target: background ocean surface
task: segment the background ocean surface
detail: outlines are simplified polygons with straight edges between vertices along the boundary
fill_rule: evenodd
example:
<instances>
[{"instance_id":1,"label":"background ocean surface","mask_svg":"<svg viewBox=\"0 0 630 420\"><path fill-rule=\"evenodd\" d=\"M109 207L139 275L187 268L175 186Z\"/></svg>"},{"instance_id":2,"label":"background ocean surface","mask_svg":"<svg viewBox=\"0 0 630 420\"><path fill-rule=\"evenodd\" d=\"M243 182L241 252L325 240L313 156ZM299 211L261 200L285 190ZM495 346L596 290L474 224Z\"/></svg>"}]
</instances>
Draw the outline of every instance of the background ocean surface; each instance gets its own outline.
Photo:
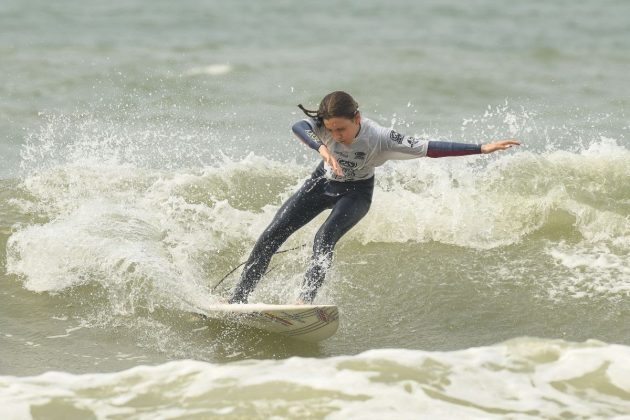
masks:
<instances>
[{"instance_id":1,"label":"background ocean surface","mask_svg":"<svg viewBox=\"0 0 630 420\"><path fill-rule=\"evenodd\" d=\"M0 418L48 418L332 418L583 418L630 418L630 157L628 113L630 77L630 3L624 0L530 2L515 4L497 0L383 1L297 3L284 0L217 2L3 0L0 4L0 366ZM191 313L228 295L239 275L232 275L213 294L210 289L245 257L282 202L302 183L316 165L319 156L291 136L290 125L301 116L295 104L314 108L325 93L340 89L352 93L364 115L401 132L434 139L475 142L517 137L524 145L494 155L390 162L377 170L374 201L370 213L339 243L333 267L316 301L340 306L341 328L334 337L315 346L203 320ZM252 296L252 302L293 302L309 257L309 246L274 257L273 268ZM309 244L324 215L291 237L283 249Z\"/></svg>"}]
</instances>

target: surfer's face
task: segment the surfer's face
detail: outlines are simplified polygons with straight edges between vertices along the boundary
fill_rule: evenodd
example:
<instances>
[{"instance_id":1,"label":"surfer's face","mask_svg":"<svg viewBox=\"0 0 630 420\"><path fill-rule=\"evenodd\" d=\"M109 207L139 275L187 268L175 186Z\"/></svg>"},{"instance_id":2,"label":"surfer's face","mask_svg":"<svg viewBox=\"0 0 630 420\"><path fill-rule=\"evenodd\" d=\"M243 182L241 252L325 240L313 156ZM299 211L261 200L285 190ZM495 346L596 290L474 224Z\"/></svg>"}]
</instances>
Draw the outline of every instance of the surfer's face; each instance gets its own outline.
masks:
<instances>
[{"instance_id":1,"label":"surfer's face","mask_svg":"<svg viewBox=\"0 0 630 420\"><path fill-rule=\"evenodd\" d=\"M351 144L358 133L360 126L360 114L357 112L353 118L337 117L328 118L323 120L325 128L331 133L333 139L337 142L347 145Z\"/></svg>"}]
</instances>

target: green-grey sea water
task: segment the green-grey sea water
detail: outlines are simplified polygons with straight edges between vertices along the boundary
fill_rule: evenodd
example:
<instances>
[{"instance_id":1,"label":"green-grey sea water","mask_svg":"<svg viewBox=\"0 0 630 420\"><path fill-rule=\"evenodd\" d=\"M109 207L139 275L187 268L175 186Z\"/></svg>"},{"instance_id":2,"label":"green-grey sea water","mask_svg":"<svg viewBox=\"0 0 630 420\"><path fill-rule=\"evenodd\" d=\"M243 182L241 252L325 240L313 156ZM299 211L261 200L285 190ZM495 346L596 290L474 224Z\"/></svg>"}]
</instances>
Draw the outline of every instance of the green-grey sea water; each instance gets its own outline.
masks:
<instances>
[{"instance_id":1,"label":"green-grey sea water","mask_svg":"<svg viewBox=\"0 0 630 420\"><path fill-rule=\"evenodd\" d=\"M319 2L307 4L276 0L262 2L68 1L3 0L0 4L0 381L1 418L626 418L630 410L630 158L628 111L630 78L630 4L622 0L509 3L493 0ZM352 93L364 115L398 131L428 138L479 143L517 137L523 145L495 155L391 162L378 169L371 212L339 243L332 268L317 301L337 304L341 314L341 328L334 337L315 346L204 320L189 313L228 295L239 275L235 272L213 293L211 288L244 259L280 205L316 167L318 156L292 136L289 126L301 116L296 104L315 107L323 95L338 88ZM294 301L310 254L308 246L276 256L251 301L277 303ZM284 249L311 243L324 214L289 239Z\"/></svg>"}]
</instances>

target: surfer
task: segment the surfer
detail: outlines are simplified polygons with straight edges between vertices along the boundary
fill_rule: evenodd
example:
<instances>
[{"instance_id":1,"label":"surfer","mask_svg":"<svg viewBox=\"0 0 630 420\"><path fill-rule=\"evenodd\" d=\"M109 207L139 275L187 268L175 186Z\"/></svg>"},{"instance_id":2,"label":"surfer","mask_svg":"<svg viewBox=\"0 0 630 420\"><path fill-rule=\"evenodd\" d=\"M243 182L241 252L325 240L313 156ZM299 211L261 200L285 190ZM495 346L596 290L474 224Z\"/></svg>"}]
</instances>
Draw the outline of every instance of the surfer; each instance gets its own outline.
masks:
<instances>
[{"instance_id":1,"label":"surfer","mask_svg":"<svg viewBox=\"0 0 630 420\"><path fill-rule=\"evenodd\" d=\"M348 93L336 91L324 96L317 111L306 110L302 105L297 105L307 117L293 125L292 131L301 141L321 155L322 161L298 191L284 203L256 243L243 269L240 280L230 299L229 303L245 303L266 270L273 255L290 236L326 209L333 209L315 236L311 261L305 275L298 303L311 303L324 280L327 270L332 262L333 250L338 240L362 219L370 208L374 186L374 169L389 160L402 160L423 157L435 158L490 153L521 144L516 139L507 139L481 145L425 140L401 134L390 128L386 128L361 115L356 101Z\"/></svg>"}]
</instances>

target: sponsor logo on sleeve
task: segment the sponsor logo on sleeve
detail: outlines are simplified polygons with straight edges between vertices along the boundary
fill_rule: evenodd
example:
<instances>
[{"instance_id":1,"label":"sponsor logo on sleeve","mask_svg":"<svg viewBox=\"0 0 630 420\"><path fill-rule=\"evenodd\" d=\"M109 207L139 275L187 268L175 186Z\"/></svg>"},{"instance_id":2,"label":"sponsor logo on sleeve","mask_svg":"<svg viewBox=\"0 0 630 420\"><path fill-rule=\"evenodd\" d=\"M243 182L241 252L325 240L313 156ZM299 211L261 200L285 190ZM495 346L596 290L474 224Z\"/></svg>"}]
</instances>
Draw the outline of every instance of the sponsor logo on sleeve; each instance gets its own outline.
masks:
<instances>
[{"instance_id":1,"label":"sponsor logo on sleeve","mask_svg":"<svg viewBox=\"0 0 630 420\"><path fill-rule=\"evenodd\" d=\"M306 129L305 132L308 137L318 143L321 143L321 141L317 135L311 130Z\"/></svg>"},{"instance_id":2,"label":"sponsor logo on sleeve","mask_svg":"<svg viewBox=\"0 0 630 420\"><path fill-rule=\"evenodd\" d=\"M410 148L412 148L416 146L416 145L420 143L420 140L412 137L408 137L406 141L406 142Z\"/></svg>"},{"instance_id":3,"label":"sponsor logo on sleeve","mask_svg":"<svg viewBox=\"0 0 630 420\"><path fill-rule=\"evenodd\" d=\"M399 144L402 144L404 137L405 136L399 133L394 130L391 130L389 135L391 140Z\"/></svg>"}]
</instances>

